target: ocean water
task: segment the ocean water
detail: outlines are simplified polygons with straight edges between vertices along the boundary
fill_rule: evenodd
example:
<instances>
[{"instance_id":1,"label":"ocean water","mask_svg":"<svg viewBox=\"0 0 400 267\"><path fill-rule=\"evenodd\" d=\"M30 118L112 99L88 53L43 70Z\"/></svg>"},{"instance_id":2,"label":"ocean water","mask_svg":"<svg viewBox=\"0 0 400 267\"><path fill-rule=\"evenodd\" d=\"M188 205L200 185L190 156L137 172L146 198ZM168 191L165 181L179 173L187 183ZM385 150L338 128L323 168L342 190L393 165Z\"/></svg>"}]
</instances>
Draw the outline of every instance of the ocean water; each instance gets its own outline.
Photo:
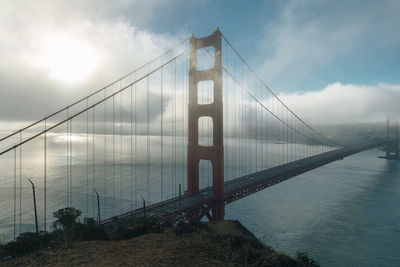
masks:
<instances>
[{"instance_id":1,"label":"ocean water","mask_svg":"<svg viewBox=\"0 0 400 267\"><path fill-rule=\"evenodd\" d=\"M226 218L239 220L263 242L277 250L292 255L299 251L306 252L323 266L400 266L400 161L389 161L377 158L382 152L375 150L369 150L319 168L249 196L226 206ZM105 218L141 207L143 196L149 205L178 195L179 183L183 192L186 188L186 143L185 139L164 137L162 154L158 137L137 137L137 145L133 150L138 156L132 159L130 155L130 142L128 137L116 139L114 148L112 138L99 135L93 139L77 136L73 148L73 169L66 168L67 156L65 149L66 141L58 135L48 137L46 214L44 203L44 177L42 144L40 139L36 144L24 147L21 174L19 170L19 151L16 151L16 166L13 153L2 157L0 164L0 242L8 241L21 232L34 230L33 207L31 186L27 178L35 181L38 207L39 228L49 230L53 212L70 204L83 212L82 217L97 217L97 205L94 189L100 194L101 217ZM239 139L231 140L226 137L224 141L225 155L225 179L228 180L261 169L270 167L302 156L301 151L308 147L301 145L290 145ZM200 184L202 188L212 185L210 165L200 164ZM284 155L288 151L294 158ZM237 153L244 147L244 153ZM108 145L101 146L106 140ZM69 172L72 179L67 179ZM92 142L96 144L93 151Z\"/></svg>"},{"instance_id":2,"label":"ocean water","mask_svg":"<svg viewBox=\"0 0 400 267\"><path fill-rule=\"evenodd\" d=\"M30 179L35 183L39 230L49 230L53 218L52 213L69 205L82 210L82 218L87 217L97 218L97 203L95 191L99 193L101 218L104 219L142 207L142 197L148 205L179 196L179 187L183 195L187 187L187 138L167 136L161 140L160 136L106 136L102 135L88 136L84 134L73 136L72 153L67 150L67 137L62 134L52 133L47 136L46 157L45 162L43 139L39 138L33 142L23 146L22 151L17 149L0 156L0 242L8 241L27 231L34 231L34 215ZM303 151L321 153L322 147L297 144L277 143L266 140L224 138L224 169L225 181L303 157ZM211 163L207 161L199 161L199 188L212 187L212 170Z\"/></svg>"},{"instance_id":3,"label":"ocean water","mask_svg":"<svg viewBox=\"0 0 400 267\"><path fill-rule=\"evenodd\" d=\"M400 266L400 161L390 161L377 158L382 152L375 150L369 150L319 168L247 197L231 204L226 207L226 218L237 219L258 237L261 241L279 251L293 255L298 251L306 252L323 266Z\"/></svg>"}]
</instances>

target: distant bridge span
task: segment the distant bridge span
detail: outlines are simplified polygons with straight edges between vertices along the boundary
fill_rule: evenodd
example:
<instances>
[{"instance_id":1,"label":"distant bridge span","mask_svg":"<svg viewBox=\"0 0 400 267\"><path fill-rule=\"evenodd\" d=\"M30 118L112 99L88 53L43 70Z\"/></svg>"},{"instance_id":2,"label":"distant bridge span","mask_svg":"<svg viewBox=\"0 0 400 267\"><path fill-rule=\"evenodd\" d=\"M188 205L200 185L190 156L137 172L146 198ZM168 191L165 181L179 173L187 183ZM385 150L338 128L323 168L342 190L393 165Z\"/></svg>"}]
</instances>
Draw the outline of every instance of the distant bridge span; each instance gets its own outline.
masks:
<instances>
[{"instance_id":1,"label":"distant bridge span","mask_svg":"<svg viewBox=\"0 0 400 267\"><path fill-rule=\"evenodd\" d=\"M264 189L285 181L294 177L338 160L342 160L347 157L370 149L384 146L388 143L385 140L378 142L373 142L355 146L342 148L291 162L234 179L224 183L224 205L228 204ZM211 214L209 213L213 204L213 190L211 186L202 190L198 194L190 195L186 194L163 202L157 203L147 207L138 209L134 211L125 213L102 221L103 224L108 224L118 220L129 220L133 216L140 217L145 214L152 216L159 216L168 218L174 222L193 220L198 220L205 216L210 220L213 219Z\"/></svg>"}]
</instances>

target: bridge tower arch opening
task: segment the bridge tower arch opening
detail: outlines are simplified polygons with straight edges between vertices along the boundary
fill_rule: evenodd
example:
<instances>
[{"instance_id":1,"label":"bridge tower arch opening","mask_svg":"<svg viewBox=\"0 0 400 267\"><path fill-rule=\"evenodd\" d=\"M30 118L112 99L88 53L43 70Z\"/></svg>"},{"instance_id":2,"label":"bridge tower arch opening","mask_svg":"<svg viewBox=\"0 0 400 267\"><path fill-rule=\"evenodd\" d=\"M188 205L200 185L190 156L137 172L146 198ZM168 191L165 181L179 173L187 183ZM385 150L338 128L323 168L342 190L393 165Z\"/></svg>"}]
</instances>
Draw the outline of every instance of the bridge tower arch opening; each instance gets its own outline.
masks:
<instances>
[{"instance_id":1,"label":"bridge tower arch opening","mask_svg":"<svg viewBox=\"0 0 400 267\"><path fill-rule=\"evenodd\" d=\"M213 34L203 38L196 38L193 34L190 40L189 71L189 93L188 118L188 194L199 194L199 166L200 160L207 160L211 162L212 170L213 198L211 207L212 209L212 220L218 220L223 219L225 212L224 196L223 139L223 114L222 91L222 56L221 51L222 35L218 28ZM201 117L210 117L212 120L212 145L208 146L199 145L199 126L198 122ZM213 88L213 95L212 102L205 104L199 104L198 93L199 83L212 80ZM198 64L198 50L203 49L211 46L211 56L213 59L213 66L207 69L199 69Z\"/></svg>"}]
</instances>

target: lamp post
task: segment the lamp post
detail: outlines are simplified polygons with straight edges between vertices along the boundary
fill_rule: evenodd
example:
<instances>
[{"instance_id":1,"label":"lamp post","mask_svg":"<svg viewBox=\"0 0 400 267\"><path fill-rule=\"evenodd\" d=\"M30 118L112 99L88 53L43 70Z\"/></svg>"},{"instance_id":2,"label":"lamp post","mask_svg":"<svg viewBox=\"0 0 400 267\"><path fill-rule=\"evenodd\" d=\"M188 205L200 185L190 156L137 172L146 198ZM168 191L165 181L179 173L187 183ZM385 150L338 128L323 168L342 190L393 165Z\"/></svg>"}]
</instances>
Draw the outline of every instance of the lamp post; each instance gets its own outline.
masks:
<instances>
[{"instance_id":1,"label":"lamp post","mask_svg":"<svg viewBox=\"0 0 400 267\"><path fill-rule=\"evenodd\" d=\"M99 195L97 191L95 190L93 191L96 193L97 197L98 214L98 221L99 225L101 223L100 210L100 206Z\"/></svg>"},{"instance_id":2,"label":"lamp post","mask_svg":"<svg viewBox=\"0 0 400 267\"><path fill-rule=\"evenodd\" d=\"M38 226L37 215L36 201L35 192L35 187L33 182L28 178L29 181L32 185L33 195L34 211L35 217L35 221L36 233L39 234Z\"/></svg>"},{"instance_id":3,"label":"lamp post","mask_svg":"<svg viewBox=\"0 0 400 267\"><path fill-rule=\"evenodd\" d=\"M146 215L146 205L144 197L143 198L142 194L139 195L141 196L143 203L143 216L145 219Z\"/></svg>"}]
</instances>

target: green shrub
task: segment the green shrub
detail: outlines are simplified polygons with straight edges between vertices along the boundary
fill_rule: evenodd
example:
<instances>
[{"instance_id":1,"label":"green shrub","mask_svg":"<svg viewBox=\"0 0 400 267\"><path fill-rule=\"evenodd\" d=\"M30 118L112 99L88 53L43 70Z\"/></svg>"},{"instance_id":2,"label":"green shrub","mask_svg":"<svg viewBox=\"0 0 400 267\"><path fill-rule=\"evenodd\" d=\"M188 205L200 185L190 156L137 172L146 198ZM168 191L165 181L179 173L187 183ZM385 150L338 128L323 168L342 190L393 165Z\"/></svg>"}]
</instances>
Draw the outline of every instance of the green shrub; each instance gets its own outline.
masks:
<instances>
[{"instance_id":1,"label":"green shrub","mask_svg":"<svg viewBox=\"0 0 400 267\"><path fill-rule=\"evenodd\" d=\"M278 253L271 253L273 254L264 255L257 260L256 264L253 265L258 266L272 267L277 266L295 267L299 267L299 264L293 259L286 255Z\"/></svg>"},{"instance_id":2,"label":"green shrub","mask_svg":"<svg viewBox=\"0 0 400 267\"><path fill-rule=\"evenodd\" d=\"M81 214L81 211L72 207L66 207L68 208L61 209L53 213L53 214L56 219L52 226L54 230L54 241L56 244L63 240L66 243L73 241L81 241L104 240L108 240L109 238L108 234L104 230L103 226L97 224L97 222L92 218L85 218L83 223L78 222L78 218Z\"/></svg>"},{"instance_id":3,"label":"green shrub","mask_svg":"<svg viewBox=\"0 0 400 267\"><path fill-rule=\"evenodd\" d=\"M72 231L72 228L76 225L78 217L81 215L81 211L72 207L69 207L58 210L58 211L53 213L53 215L56 219L52 225L53 229L60 229L64 231Z\"/></svg>"},{"instance_id":4,"label":"green shrub","mask_svg":"<svg viewBox=\"0 0 400 267\"><path fill-rule=\"evenodd\" d=\"M17 256L32 252L49 246L56 246L74 241L108 240L109 238L102 225L98 225L92 218L85 218L83 223L76 221L81 214L81 211L71 207L61 209L53 213L56 220L52 225L52 233L46 233L42 232L39 234L30 232L22 233L18 236L16 240L0 246L0 257L11 256Z\"/></svg>"},{"instance_id":5,"label":"green shrub","mask_svg":"<svg viewBox=\"0 0 400 267\"><path fill-rule=\"evenodd\" d=\"M319 264L308 256L307 253L303 252L297 252L296 255L296 261L301 265L299 266L306 267L318 267L319 265Z\"/></svg>"},{"instance_id":6,"label":"green shrub","mask_svg":"<svg viewBox=\"0 0 400 267\"><path fill-rule=\"evenodd\" d=\"M177 235L193 233L209 233L212 231L210 227L204 223L200 222L192 222L188 223L184 222L180 222L175 230L175 234Z\"/></svg>"},{"instance_id":7,"label":"green shrub","mask_svg":"<svg viewBox=\"0 0 400 267\"><path fill-rule=\"evenodd\" d=\"M77 223L77 226L75 227L76 231L75 235L75 239L82 241L103 240L109 240L109 236L108 235L105 231L102 225L97 224L97 222L92 218L85 218L83 224Z\"/></svg>"},{"instance_id":8,"label":"green shrub","mask_svg":"<svg viewBox=\"0 0 400 267\"><path fill-rule=\"evenodd\" d=\"M159 233L163 232L167 228L172 227L172 224L168 221L162 218L156 217L148 217L144 218L141 218L133 222L129 225L119 226L111 235L112 239L117 240L127 239L151 233Z\"/></svg>"},{"instance_id":9,"label":"green shrub","mask_svg":"<svg viewBox=\"0 0 400 267\"><path fill-rule=\"evenodd\" d=\"M42 248L47 246L50 241L50 236L44 232L39 234L31 232L26 232L20 234L15 241L12 241L2 246L1 253L1 257L10 256L16 256L25 254Z\"/></svg>"}]
</instances>

